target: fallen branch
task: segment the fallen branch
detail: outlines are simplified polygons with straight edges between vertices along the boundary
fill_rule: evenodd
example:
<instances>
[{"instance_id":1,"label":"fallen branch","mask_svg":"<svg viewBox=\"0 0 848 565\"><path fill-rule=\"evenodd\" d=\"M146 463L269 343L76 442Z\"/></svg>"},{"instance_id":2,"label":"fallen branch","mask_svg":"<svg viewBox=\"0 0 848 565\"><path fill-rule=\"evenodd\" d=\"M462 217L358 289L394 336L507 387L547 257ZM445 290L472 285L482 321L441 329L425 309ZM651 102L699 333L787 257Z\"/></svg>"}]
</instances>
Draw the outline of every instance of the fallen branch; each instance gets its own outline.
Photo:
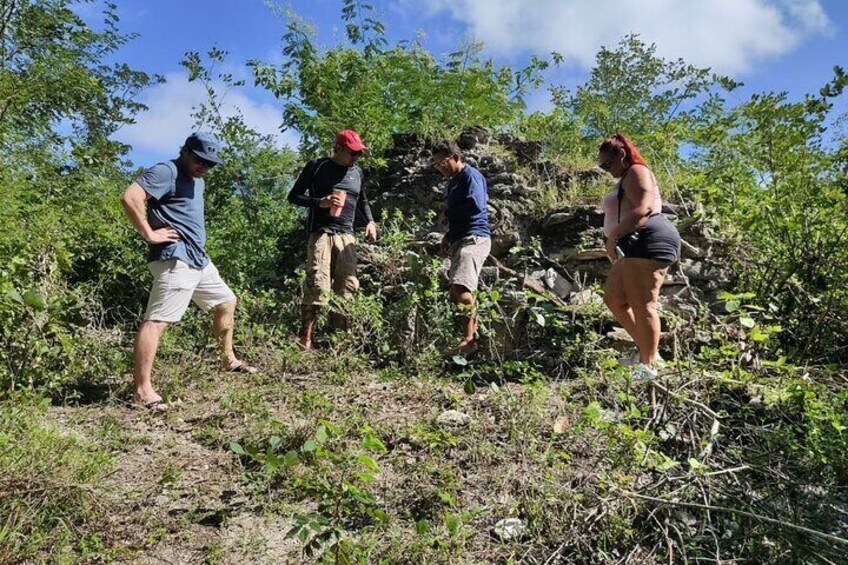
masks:
<instances>
[{"instance_id":1,"label":"fallen branch","mask_svg":"<svg viewBox=\"0 0 848 565\"><path fill-rule=\"evenodd\" d=\"M752 513L747 511L725 507L686 502L674 501L662 499L640 494L630 491L619 491L625 495L660 504L672 506L735 514L787 528L829 541L835 544L842 545L848 547L848 539L842 538L792 523L777 519Z\"/></svg>"}]
</instances>

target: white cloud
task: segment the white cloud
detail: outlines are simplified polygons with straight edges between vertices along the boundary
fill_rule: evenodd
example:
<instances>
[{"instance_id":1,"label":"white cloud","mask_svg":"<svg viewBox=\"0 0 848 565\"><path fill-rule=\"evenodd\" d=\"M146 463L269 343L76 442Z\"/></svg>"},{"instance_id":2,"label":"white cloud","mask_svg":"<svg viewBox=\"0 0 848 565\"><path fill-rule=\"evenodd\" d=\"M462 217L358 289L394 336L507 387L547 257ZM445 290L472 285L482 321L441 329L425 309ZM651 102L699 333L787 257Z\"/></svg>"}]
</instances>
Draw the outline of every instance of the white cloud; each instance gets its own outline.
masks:
<instances>
[{"instance_id":1,"label":"white cloud","mask_svg":"<svg viewBox=\"0 0 848 565\"><path fill-rule=\"evenodd\" d=\"M560 52L570 61L587 68L592 66L599 46L614 47L625 34L638 33L645 42L657 44L658 55L668 58L682 58L692 64L712 68L718 72L736 75L748 71L759 61L788 53L810 36L832 33L832 25L819 0L606 0L599 2L591 0L424 0L431 16L438 17L444 13L467 25L475 38L483 40L493 53L506 56L510 54Z\"/></svg>"},{"instance_id":2,"label":"white cloud","mask_svg":"<svg viewBox=\"0 0 848 565\"><path fill-rule=\"evenodd\" d=\"M146 91L141 100L149 109L136 117L137 123L123 128L113 136L117 139L133 146L134 152L154 155L169 156L176 153L189 133L194 130L195 119L191 116L193 108L206 100L205 88L198 82L189 82L186 74L173 73L166 76L166 83L155 86ZM222 110L225 117L236 115L240 111L246 124L261 133L273 135L278 146L296 147L299 141L298 133L291 131L281 133L278 128L282 120L282 107L266 103L258 103L241 90L231 90L225 97ZM215 87L220 92L225 91L222 83Z\"/></svg>"}]
</instances>

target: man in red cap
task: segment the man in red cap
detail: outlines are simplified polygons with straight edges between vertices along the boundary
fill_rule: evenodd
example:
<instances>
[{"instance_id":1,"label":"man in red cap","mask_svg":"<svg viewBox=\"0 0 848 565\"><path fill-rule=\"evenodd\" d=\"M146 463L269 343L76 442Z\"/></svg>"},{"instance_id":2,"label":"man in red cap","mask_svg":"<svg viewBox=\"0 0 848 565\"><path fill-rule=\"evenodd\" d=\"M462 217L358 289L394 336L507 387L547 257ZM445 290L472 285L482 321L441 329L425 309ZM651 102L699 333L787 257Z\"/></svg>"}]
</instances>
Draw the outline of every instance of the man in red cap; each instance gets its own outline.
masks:
<instances>
[{"instance_id":1,"label":"man in red cap","mask_svg":"<svg viewBox=\"0 0 848 565\"><path fill-rule=\"evenodd\" d=\"M355 164L367 148L354 130L343 130L335 137L333 157L311 160L305 165L288 196L288 202L308 208L307 228L310 233L307 250L307 278L303 301L303 323L299 343L304 350L311 350L317 313L320 307L328 305L331 291L343 297L350 297L359 287L356 271L357 260L354 233L354 220L358 216L366 222L365 235L369 242L374 243L377 237L377 230L363 185L363 171Z\"/></svg>"}]
</instances>

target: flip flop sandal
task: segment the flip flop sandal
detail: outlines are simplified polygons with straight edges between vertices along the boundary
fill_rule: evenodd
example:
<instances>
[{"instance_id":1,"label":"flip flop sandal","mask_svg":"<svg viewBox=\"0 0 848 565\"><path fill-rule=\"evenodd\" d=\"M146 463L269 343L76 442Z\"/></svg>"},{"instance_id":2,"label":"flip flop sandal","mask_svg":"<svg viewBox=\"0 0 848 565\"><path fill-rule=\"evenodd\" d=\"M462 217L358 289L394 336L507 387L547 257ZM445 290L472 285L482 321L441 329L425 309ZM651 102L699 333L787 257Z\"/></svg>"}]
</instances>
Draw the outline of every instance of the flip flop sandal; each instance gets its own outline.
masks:
<instances>
[{"instance_id":1,"label":"flip flop sandal","mask_svg":"<svg viewBox=\"0 0 848 565\"><path fill-rule=\"evenodd\" d=\"M163 412L168 410L168 404L162 399L154 401L144 404L136 403L135 406L153 412Z\"/></svg>"},{"instance_id":2,"label":"flip flop sandal","mask_svg":"<svg viewBox=\"0 0 848 565\"><path fill-rule=\"evenodd\" d=\"M257 368L251 366L244 363L240 363L242 364L237 365L226 370L226 372L233 373L255 374L259 372Z\"/></svg>"}]
</instances>

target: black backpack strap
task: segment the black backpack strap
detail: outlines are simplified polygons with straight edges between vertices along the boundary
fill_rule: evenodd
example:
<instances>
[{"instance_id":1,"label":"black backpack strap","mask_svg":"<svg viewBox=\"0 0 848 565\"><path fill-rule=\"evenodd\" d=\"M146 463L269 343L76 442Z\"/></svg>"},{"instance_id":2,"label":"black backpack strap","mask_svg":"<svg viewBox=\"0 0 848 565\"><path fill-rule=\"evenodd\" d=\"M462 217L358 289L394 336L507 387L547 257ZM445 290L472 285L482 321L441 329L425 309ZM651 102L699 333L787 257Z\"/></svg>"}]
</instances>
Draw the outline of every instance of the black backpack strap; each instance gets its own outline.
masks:
<instances>
[{"instance_id":1,"label":"black backpack strap","mask_svg":"<svg viewBox=\"0 0 848 565\"><path fill-rule=\"evenodd\" d=\"M624 194L623 179L619 183L617 195L618 215L617 219L617 223L620 223L621 211L622 201Z\"/></svg>"},{"instance_id":2,"label":"black backpack strap","mask_svg":"<svg viewBox=\"0 0 848 565\"><path fill-rule=\"evenodd\" d=\"M315 185L318 173L323 166L331 159L326 157L317 160L316 165L312 173L312 182L311 186L312 190L312 195L315 196L316 187Z\"/></svg>"},{"instance_id":3,"label":"black backpack strap","mask_svg":"<svg viewBox=\"0 0 848 565\"><path fill-rule=\"evenodd\" d=\"M631 169L629 166L625 171L620 180L619 180L617 196L618 204L618 214L617 223L620 223L621 211L621 204L625 193L623 185L624 180L626 176Z\"/></svg>"}]
</instances>

